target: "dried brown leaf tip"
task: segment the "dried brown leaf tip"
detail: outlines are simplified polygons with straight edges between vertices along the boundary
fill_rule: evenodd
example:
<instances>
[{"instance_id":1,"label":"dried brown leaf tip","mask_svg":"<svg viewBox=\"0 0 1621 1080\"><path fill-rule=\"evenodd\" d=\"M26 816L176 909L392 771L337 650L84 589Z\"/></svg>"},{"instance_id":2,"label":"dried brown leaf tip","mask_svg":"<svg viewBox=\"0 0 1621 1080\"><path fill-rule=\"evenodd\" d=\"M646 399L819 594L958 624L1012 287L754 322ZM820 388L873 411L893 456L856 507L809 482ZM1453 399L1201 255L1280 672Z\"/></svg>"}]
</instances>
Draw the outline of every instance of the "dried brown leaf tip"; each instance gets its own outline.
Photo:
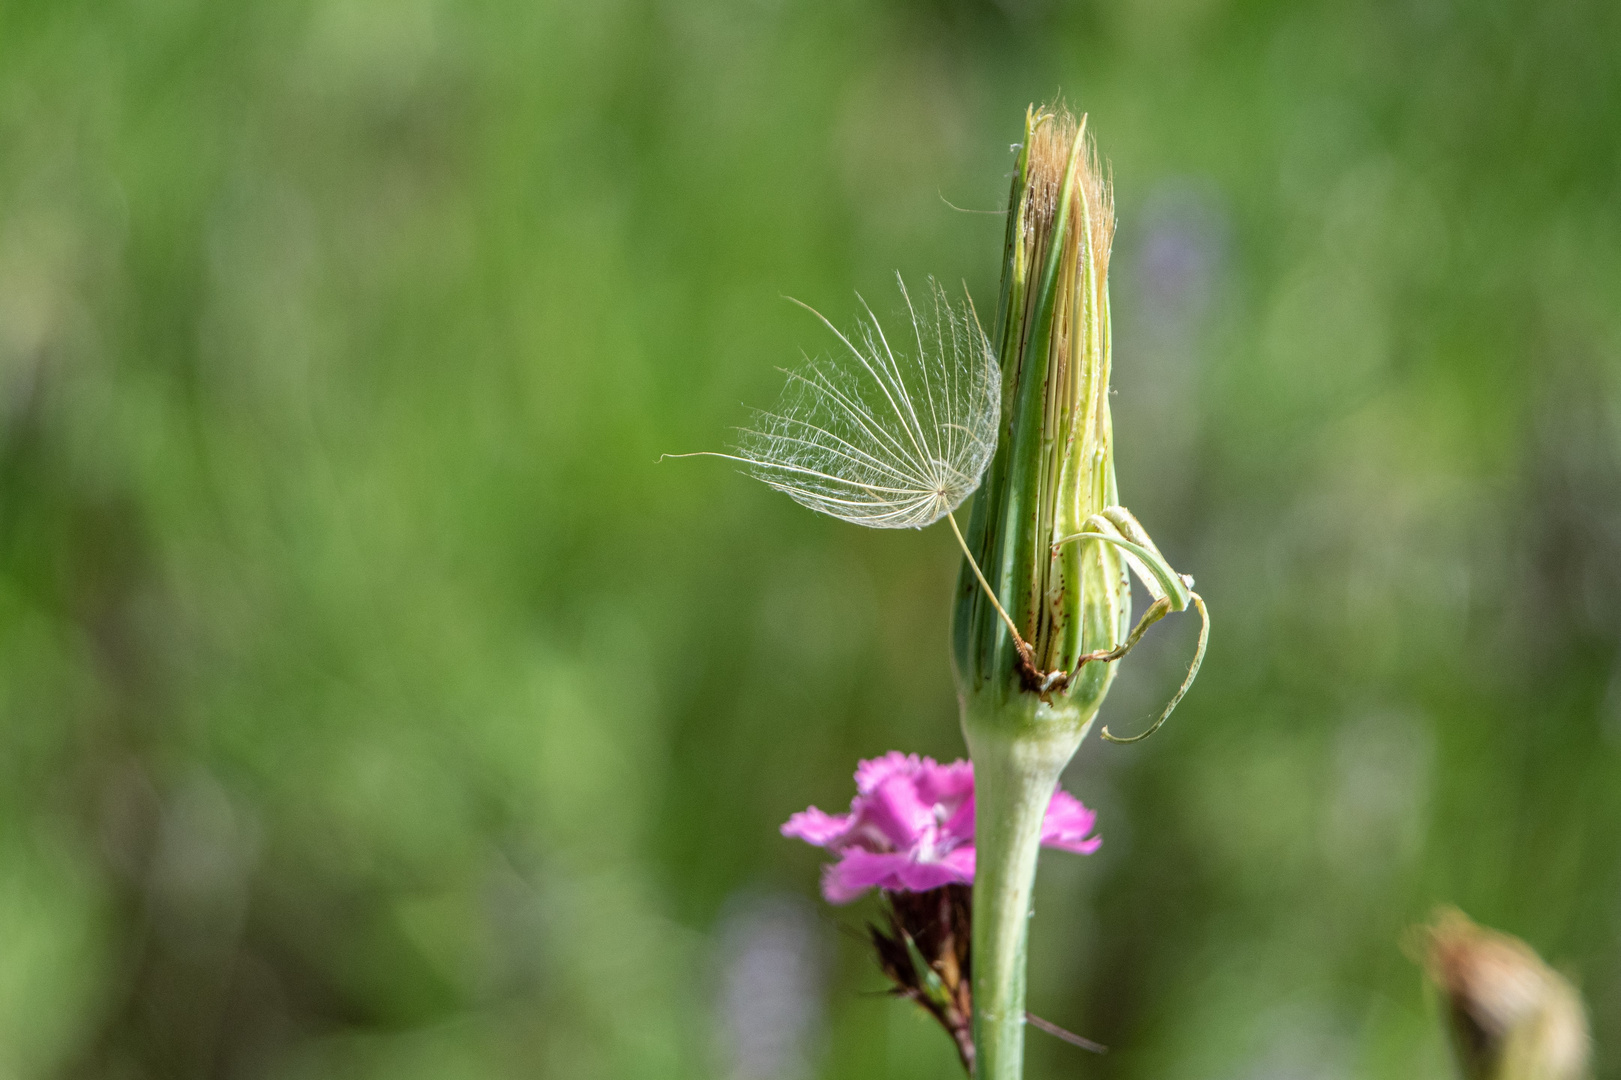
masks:
<instances>
[{"instance_id":1,"label":"dried brown leaf tip","mask_svg":"<svg viewBox=\"0 0 1621 1080\"><path fill-rule=\"evenodd\" d=\"M883 971L894 984L893 995L917 1002L939 1021L953 1040L963 1065L971 1077L974 1073L970 956L972 887L955 884L923 892L883 892L887 929L869 923L869 933Z\"/></svg>"},{"instance_id":2,"label":"dried brown leaf tip","mask_svg":"<svg viewBox=\"0 0 1621 1080\"><path fill-rule=\"evenodd\" d=\"M1589 1033L1582 1001L1570 982L1542 961L1522 940L1478 925L1457 909L1443 908L1423 931L1421 941L1426 972L1444 996L1450 1033L1465 1080L1578 1080L1588 1075Z\"/></svg>"}]
</instances>

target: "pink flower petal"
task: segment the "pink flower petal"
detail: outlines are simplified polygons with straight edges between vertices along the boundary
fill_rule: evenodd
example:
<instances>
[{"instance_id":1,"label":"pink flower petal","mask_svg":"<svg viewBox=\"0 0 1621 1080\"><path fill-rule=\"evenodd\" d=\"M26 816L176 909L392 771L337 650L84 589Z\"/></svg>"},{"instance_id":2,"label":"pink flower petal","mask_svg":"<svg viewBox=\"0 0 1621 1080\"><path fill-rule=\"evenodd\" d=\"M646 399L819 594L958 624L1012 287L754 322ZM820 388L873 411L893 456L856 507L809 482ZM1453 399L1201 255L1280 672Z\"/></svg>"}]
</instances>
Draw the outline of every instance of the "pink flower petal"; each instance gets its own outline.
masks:
<instances>
[{"instance_id":1,"label":"pink flower petal","mask_svg":"<svg viewBox=\"0 0 1621 1080\"><path fill-rule=\"evenodd\" d=\"M850 827L849 815L830 815L813 806L793 815L780 829L782 836L801 839L817 847L826 847L838 840Z\"/></svg>"},{"instance_id":2,"label":"pink flower petal","mask_svg":"<svg viewBox=\"0 0 1621 1080\"><path fill-rule=\"evenodd\" d=\"M966 798L941 827L942 838L958 844L966 843L971 847L975 834L975 802L972 791L972 777L970 772L970 787Z\"/></svg>"},{"instance_id":3,"label":"pink flower petal","mask_svg":"<svg viewBox=\"0 0 1621 1080\"><path fill-rule=\"evenodd\" d=\"M971 796L974 789L973 770L970 762L961 760L940 766L931 759L925 758L917 775L916 783L919 795L924 801L952 806Z\"/></svg>"},{"instance_id":4,"label":"pink flower petal","mask_svg":"<svg viewBox=\"0 0 1621 1080\"><path fill-rule=\"evenodd\" d=\"M940 865L950 868L957 876L957 880L965 884L972 884L976 867L976 848L970 844L955 849L940 860Z\"/></svg>"},{"instance_id":5,"label":"pink flower petal","mask_svg":"<svg viewBox=\"0 0 1621 1080\"><path fill-rule=\"evenodd\" d=\"M920 800L911 778L901 775L888 777L867 796L858 798L853 807L862 826L871 826L894 848L905 850L916 846L923 838L924 831L935 824L933 807Z\"/></svg>"},{"instance_id":6,"label":"pink flower petal","mask_svg":"<svg viewBox=\"0 0 1621 1080\"><path fill-rule=\"evenodd\" d=\"M1067 792L1058 789L1052 798L1043 821L1041 843L1045 846L1085 854L1093 853L1101 844L1101 837L1086 837L1096 823L1096 814Z\"/></svg>"},{"instance_id":7,"label":"pink flower petal","mask_svg":"<svg viewBox=\"0 0 1621 1080\"><path fill-rule=\"evenodd\" d=\"M841 860L824 868L822 883L824 897L831 903L842 904L853 901L872 887L889 887L887 883L898 880L898 872L912 862L907 855L899 853L876 853L851 848Z\"/></svg>"},{"instance_id":8,"label":"pink flower petal","mask_svg":"<svg viewBox=\"0 0 1621 1080\"><path fill-rule=\"evenodd\" d=\"M863 795L870 794L880 783L894 775L913 775L922 767L917 755L905 755L898 751L892 751L882 757L859 762L855 777L858 794Z\"/></svg>"},{"instance_id":9,"label":"pink flower petal","mask_svg":"<svg viewBox=\"0 0 1621 1080\"><path fill-rule=\"evenodd\" d=\"M951 884L968 884L972 882L972 873L965 876L957 866L947 862L908 862L893 874L891 880L880 884L887 889L921 892Z\"/></svg>"}]
</instances>

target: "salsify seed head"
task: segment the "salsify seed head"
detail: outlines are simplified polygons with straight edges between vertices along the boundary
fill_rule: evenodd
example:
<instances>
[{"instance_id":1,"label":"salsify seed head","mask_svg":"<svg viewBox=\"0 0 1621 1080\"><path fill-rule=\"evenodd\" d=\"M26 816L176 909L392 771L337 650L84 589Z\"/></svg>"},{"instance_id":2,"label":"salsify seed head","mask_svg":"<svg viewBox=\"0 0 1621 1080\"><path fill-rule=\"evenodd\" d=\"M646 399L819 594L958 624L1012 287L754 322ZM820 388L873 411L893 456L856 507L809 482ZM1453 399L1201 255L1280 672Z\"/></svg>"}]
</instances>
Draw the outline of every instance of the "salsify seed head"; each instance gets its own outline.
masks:
<instances>
[{"instance_id":1,"label":"salsify seed head","mask_svg":"<svg viewBox=\"0 0 1621 1080\"><path fill-rule=\"evenodd\" d=\"M783 396L775 410L756 412L730 457L744 463L752 475L810 508L851 523L876 528L923 528L958 507L977 487L995 449L1000 400L1000 376L995 357L968 298L955 305L932 277L927 300L915 305L902 280L899 284L911 324L899 333L887 334L870 308L848 336L816 312L841 343L834 359L809 361L801 370L789 371Z\"/></svg>"}]
</instances>

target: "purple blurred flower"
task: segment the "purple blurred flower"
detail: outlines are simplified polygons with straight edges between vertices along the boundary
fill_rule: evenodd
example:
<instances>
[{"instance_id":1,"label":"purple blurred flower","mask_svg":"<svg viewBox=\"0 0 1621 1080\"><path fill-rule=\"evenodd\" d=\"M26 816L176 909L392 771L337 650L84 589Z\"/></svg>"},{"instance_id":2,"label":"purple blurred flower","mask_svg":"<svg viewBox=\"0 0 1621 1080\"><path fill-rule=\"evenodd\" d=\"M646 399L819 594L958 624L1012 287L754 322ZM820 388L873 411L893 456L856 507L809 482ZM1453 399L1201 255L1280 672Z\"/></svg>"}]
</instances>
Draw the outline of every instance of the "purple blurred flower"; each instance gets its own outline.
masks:
<instances>
[{"instance_id":1,"label":"purple blurred flower","mask_svg":"<svg viewBox=\"0 0 1621 1080\"><path fill-rule=\"evenodd\" d=\"M921 892L950 884L971 884L975 872L973 764L960 760L943 766L930 758L893 751L883 757L860 762L855 777L858 792L847 815L830 815L814 807L793 815L780 832L834 852L841 857L823 870L823 894L830 903L847 904L872 887L893 891ZM1097 815L1061 789L1054 794L1044 817L1041 844L1086 855L1096 850L1102 839L1088 836Z\"/></svg>"}]
</instances>

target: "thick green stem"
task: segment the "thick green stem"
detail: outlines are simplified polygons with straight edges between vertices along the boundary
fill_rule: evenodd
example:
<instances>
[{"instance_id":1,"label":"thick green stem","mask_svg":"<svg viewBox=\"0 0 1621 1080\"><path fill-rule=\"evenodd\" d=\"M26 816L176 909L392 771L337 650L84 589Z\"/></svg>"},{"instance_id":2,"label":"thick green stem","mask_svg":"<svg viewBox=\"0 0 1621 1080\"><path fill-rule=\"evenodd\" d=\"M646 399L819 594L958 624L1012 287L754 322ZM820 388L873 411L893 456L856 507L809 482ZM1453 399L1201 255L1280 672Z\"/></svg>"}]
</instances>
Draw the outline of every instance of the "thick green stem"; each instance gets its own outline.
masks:
<instances>
[{"instance_id":1,"label":"thick green stem","mask_svg":"<svg viewBox=\"0 0 1621 1080\"><path fill-rule=\"evenodd\" d=\"M964 702L963 728L975 769L976 829L977 852L973 916L973 997L977 1080L1018 1080L1022 1075L1028 921L1043 819L1061 772L1076 750L1097 709L1084 710L1064 701L1051 706L1027 696L994 705L987 697Z\"/></svg>"}]
</instances>

